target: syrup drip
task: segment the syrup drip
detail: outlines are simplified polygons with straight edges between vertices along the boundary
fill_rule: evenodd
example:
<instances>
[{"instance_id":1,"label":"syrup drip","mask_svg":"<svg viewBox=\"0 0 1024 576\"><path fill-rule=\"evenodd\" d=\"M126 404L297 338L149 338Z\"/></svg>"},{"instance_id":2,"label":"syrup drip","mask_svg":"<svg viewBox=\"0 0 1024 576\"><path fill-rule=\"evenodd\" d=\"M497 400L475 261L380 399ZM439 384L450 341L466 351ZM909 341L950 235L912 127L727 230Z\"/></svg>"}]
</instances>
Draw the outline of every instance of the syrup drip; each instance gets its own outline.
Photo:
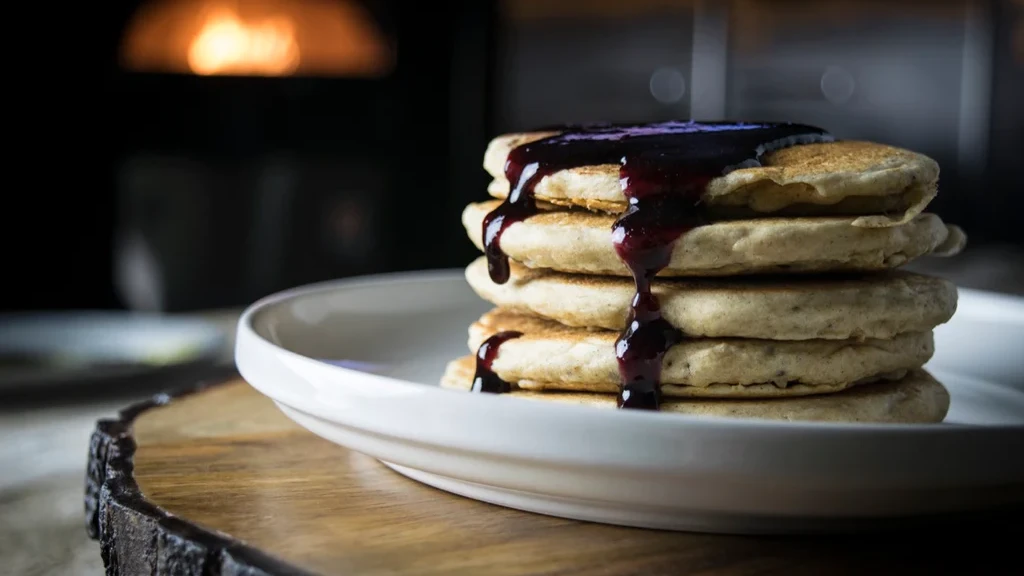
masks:
<instances>
[{"instance_id":1,"label":"syrup drip","mask_svg":"<svg viewBox=\"0 0 1024 576\"><path fill-rule=\"evenodd\" d=\"M492 335L481 344L477 351L477 358L474 378L471 388L471 392L491 393L508 393L512 386L493 372L492 365L497 355L500 345L508 340L520 337L523 333L512 331L504 331Z\"/></svg>"},{"instance_id":2,"label":"syrup drip","mask_svg":"<svg viewBox=\"0 0 1024 576\"><path fill-rule=\"evenodd\" d=\"M659 302L651 290L652 280L669 264L675 241L683 234L707 221L701 201L708 182L733 170L760 165L760 158L765 152L796 144L833 140L829 134L816 127L794 124L675 121L644 125L617 125L605 124L569 127L559 134L519 146L510 152L504 171L512 189L505 201L485 217L483 224L484 247L491 279L500 285L509 279L508 259L499 244L506 228L537 213L534 188L541 179L558 171L586 165L620 164L620 182L629 206L613 224L612 235L617 254L631 272L636 289L626 327L615 343L620 375L618 407L657 410L660 406L660 378L664 354L685 336L661 317Z\"/></svg>"}]
</instances>

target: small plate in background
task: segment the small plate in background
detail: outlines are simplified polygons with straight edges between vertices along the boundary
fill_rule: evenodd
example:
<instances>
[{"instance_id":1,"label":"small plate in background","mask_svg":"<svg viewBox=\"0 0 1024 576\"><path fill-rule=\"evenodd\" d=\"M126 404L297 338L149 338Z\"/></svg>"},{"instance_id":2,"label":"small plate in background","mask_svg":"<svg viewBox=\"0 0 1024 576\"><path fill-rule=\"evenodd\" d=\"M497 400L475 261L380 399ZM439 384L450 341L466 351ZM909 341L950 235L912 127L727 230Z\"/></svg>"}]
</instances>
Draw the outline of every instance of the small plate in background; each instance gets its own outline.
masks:
<instances>
[{"instance_id":1,"label":"small plate in background","mask_svg":"<svg viewBox=\"0 0 1024 576\"><path fill-rule=\"evenodd\" d=\"M222 353L227 337L214 324L198 319L128 312L104 311L56 311L48 312L17 313L0 315L0 391L74 385L133 378L168 369L210 363Z\"/></svg>"}]
</instances>

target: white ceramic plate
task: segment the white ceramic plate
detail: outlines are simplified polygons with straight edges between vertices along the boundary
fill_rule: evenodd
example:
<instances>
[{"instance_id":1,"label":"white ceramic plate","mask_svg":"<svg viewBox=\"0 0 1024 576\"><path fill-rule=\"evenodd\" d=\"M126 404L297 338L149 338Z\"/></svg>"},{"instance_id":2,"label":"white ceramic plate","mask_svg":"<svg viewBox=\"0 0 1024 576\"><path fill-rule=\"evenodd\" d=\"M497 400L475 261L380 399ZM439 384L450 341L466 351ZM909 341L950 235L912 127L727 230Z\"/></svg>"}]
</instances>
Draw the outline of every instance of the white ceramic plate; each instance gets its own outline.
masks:
<instances>
[{"instance_id":1,"label":"white ceramic plate","mask_svg":"<svg viewBox=\"0 0 1024 576\"><path fill-rule=\"evenodd\" d=\"M448 360L467 353L467 326L490 306L476 297L457 270L359 278L294 289L259 301L244 313L237 329L236 360L242 376L296 422L324 438L372 456L410 478L464 496L524 510L576 519L655 528L742 533L784 533L855 528L885 518L970 510L1024 500L1024 301L963 289L955 319L936 331L936 356L930 367L951 391L952 403L947 422L939 425L857 425L714 419L671 414L607 410L445 390L436 385Z\"/></svg>"}]
</instances>

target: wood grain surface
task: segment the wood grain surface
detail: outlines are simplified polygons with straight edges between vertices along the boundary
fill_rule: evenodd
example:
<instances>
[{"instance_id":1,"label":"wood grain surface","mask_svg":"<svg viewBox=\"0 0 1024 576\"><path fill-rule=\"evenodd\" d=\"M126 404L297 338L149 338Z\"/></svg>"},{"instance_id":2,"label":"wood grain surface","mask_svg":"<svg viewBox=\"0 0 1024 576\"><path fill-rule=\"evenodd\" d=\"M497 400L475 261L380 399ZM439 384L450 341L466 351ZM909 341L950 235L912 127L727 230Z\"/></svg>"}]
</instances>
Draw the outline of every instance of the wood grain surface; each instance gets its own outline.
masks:
<instances>
[{"instance_id":1,"label":"wood grain surface","mask_svg":"<svg viewBox=\"0 0 1024 576\"><path fill-rule=\"evenodd\" d=\"M1019 516L962 518L904 532L820 538L753 538L632 529L559 519L507 509L448 494L400 476L372 459L323 440L292 423L267 399L238 379L175 399L167 397L128 412L122 421L101 423L91 449L89 526L101 541L109 574L680 574L862 574L1013 573L1020 564L1013 546L1004 545L1015 531L1002 529L996 524L1019 525Z\"/></svg>"}]
</instances>

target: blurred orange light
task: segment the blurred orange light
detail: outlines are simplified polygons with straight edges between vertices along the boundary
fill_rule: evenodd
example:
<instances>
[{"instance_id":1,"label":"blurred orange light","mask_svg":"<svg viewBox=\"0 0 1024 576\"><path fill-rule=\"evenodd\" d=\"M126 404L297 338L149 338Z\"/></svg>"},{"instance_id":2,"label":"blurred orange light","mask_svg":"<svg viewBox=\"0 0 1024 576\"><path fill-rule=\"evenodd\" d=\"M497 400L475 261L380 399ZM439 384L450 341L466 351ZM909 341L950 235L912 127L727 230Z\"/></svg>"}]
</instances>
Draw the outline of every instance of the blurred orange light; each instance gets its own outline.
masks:
<instances>
[{"instance_id":1,"label":"blurred orange light","mask_svg":"<svg viewBox=\"0 0 1024 576\"><path fill-rule=\"evenodd\" d=\"M391 43L378 28L371 15L353 0L155 0L147 3L134 14L125 33L121 49L121 63L134 71L212 75L272 76L309 75L376 77L387 75L392 69L394 58Z\"/></svg>"},{"instance_id":2,"label":"blurred orange light","mask_svg":"<svg viewBox=\"0 0 1024 576\"><path fill-rule=\"evenodd\" d=\"M202 29L191 42L188 53L188 63L191 70L200 75L231 73L246 75L286 75L294 72L299 63L300 53L295 37L293 23L285 17L250 23L241 21L232 12L224 11L208 17Z\"/></svg>"}]
</instances>

